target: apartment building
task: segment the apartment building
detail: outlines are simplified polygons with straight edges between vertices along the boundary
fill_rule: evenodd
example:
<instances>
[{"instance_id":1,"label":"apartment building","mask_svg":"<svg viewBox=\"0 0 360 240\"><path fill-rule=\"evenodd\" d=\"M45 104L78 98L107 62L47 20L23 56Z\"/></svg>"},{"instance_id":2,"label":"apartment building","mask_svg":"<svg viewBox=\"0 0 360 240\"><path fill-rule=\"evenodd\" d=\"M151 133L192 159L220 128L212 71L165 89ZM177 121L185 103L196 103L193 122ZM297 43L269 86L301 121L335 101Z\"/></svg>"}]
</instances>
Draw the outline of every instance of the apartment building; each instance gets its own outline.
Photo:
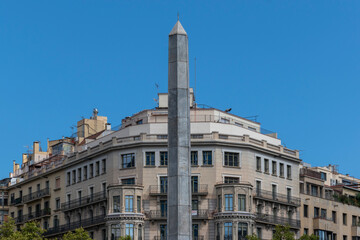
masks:
<instances>
[{"instance_id":1,"label":"apartment building","mask_svg":"<svg viewBox=\"0 0 360 240\"><path fill-rule=\"evenodd\" d=\"M360 239L360 190L358 185L341 183L336 185L329 185L325 183L331 183L328 175L324 177L325 168L317 167L311 168L305 167L300 169L300 195L302 204L300 212L301 218L301 234L315 234L319 236L321 240L336 240L341 239L346 240L351 239L355 240ZM342 175L337 173L337 176Z\"/></svg>"}]
</instances>

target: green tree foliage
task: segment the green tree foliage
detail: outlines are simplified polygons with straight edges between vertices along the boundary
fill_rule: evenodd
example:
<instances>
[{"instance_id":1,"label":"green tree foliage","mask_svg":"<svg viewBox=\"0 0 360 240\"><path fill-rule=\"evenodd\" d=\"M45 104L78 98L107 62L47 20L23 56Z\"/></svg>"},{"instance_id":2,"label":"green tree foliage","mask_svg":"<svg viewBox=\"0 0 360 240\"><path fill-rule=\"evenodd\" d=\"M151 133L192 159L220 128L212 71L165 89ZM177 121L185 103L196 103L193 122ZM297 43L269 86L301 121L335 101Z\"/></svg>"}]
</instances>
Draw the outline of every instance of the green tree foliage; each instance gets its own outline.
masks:
<instances>
[{"instance_id":1,"label":"green tree foliage","mask_svg":"<svg viewBox=\"0 0 360 240\"><path fill-rule=\"evenodd\" d=\"M291 231L289 226L277 225L275 228L275 232L273 236L273 240L295 240L295 234Z\"/></svg>"},{"instance_id":2,"label":"green tree foliage","mask_svg":"<svg viewBox=\"0 0 360 240\"><path fill-rule=\"evenodd\" d=\"M64 235L62 239L65 240L91 240L90 236L89 236L88 232L86 232L83 228L79 228L74 231L76 232L69 232Z\"/></svg>"},{"instance_id":3,"label":"green tree foliage","mask_svg":"<svg viewBox=\"0 0 360 240\"><path fill-rule=\"evenodd\" d=\"M247 235L246 238L248 240L260 240L260 238L257 238L259 237L254 234L250 235Z\"/></svg>"},{"instance_id":4,"label":"green tree foliage","mask_svg":"<svg viewBox=\"0 0 360 240\"><path fill-rule=\"evenodd\" d=\"M313 235L315 234L309 235L305 235L305 234L298 239L300 240L319 240L319 236Z\"/></svg>"},{"instance_id":5,"label":"green tree foliage","mask_svg":"<svg viewBox=\"0 0 360 240\"><path fill-rule=\"evenodd\" d=\"M126 236L124 237L120 237L120 240L132 240L130 236Z\"/></svg>"},{"instance_id":6,"label":"green tree foliage","mask_svg":"<svg viewBox=\"0 0 360 240\"><path fill-rule=\"evenodd\" d=\"M35 222L28 222L22 227L20 231L16 231L15 222L12 218L9 218L8 221L4 222L0 229L0 239L5 240L41 240L45 239L42 236L45 231L39 227L39 224Z\"/></svg>"}]
</instances>

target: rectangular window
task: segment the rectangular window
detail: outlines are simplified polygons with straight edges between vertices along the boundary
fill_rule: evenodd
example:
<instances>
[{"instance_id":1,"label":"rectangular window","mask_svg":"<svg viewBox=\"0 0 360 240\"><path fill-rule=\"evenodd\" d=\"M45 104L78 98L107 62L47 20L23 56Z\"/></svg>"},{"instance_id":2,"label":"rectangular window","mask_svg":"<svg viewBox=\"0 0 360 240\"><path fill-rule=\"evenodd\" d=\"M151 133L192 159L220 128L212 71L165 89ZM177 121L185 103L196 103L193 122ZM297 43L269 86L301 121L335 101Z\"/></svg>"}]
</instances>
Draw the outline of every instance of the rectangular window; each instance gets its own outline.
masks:
<instances>
[{"instance_id":1,"label":"rectangular window","mask_svg":"<svg viewBox=\"0 0 360 240\"><path fill-rule=\"evenodd\" d=\"M192 209L193 211L197 211L198 209L198 200L192 200Z\"/></svg>"},{"instance_id":2,"label":"rectangular window","mask_svg":"<svg viewBox=\"0 0 360 240\"><path fill-rule=\"evenodd\" d=\"M132 224L126 223L125 228L125 236L130 236L132 240L133 238L134 240L134 224Z\"/></svg>"},{"instance_id":3,"label":"rectangular window","mask_svg":"<svg viewBox=\"0 0 360 240\"><path fill-rule=\"evenodd\" d=\"M222 207L222 203L221 199L222 201L222 196L220 195L218 195L218 202L217 200L218 204L218 211L221 212Z\"/></svg>"},{"instance_id":4,"label":"rectangular window","mask_svg":"<svg viewBox=\"0 0 360 240\"><path fill-rule=\"evenodd\" d=\"M256 192L257 196L260 196L261 194L261 181L256 180Z\"/></svg>"},{"instance_id":5,"label":"rectangular window","mask_svg":"<svg viewBox=\"0 0 360 240\"><path fill-rule=\"evenodd\" d=\"M336 217L337 219L336 215L336 211L332 211L332 220L335 224L336 222Z\"/></svg>"},{"instance_id":6,"label":"rectangular window","mask_svg":"<svg viewBox=\"0 0 360 240\"><path fill-rule=\"evenodd\" d=\"M161 217L167 217L167 200L160 200L160 209Z\"/></svg>"},{"instance_id":7,"label":"rectangular window","mask_svg":"<svg viewBox=\"0 0 360 240\"><path fill-rule=\"evenodd\" d=\"M198 152L196 151L191 151L191 165L194 166L198 166Z\"/></svg>"},{"instance_id":8,"label":"rectangular window","mask_svg":"<svg viewBox=\"0 0 360 240\"><path fill-rule=\"evenodd\" d=\"M73 170L72 173L72 184L75 184L76 182L76 170Z\"/></svg>"},{"instance_id":9,"label":"rectangular window","mask_svg":"<svg viewBox=\"0 0 360 240\"><path fill-rule=\"evenodd\" d=\"M203 165L212 165L212 151L204 151L202 152L203 154Z\"/></svg>"},{"instance_id":10,"label":"rectangular window","mask_svg":"<svg viewBox=\"0 0 360 240\"><path fill-rule=\"evenodd\" d=\"M191 187L192 193L198 193L199 187L198 180L198 176L191 176Z\"/></svg>"},{"instance_id":11,"label":"rectangular window","mask_svg":"<svg viewBox=\"0 0 360 240\"><path fill-rule=\"evenodd\" d=\"M106 159L102 159L102 174L105 174L106 172Z\"/></svg>"},{"instance_id":12,"label":"rectangular window","mask_svg":"<svg viewBox=\"0 0 360 240\"><path fill-rule=\"evenodd\" d=\"M88 174L87 170L88 172L87 166L84 166L83 172L83 176L84 180L87 180Z\"/></svg>"},{"instance_id":13,"label":"rectangular window","mask_svg":"<svg viewBox=\"0 0 360 240\"><path fill-rule=\"evenodd\" d=\"M224 239L229 240L227 239L232 239L232 222L225 222L224 225Z\"/></svg>"},{"instance_id":14,"label":"rectangular window","mask_svg":"<svg viewBox=\"0 0 360 240\"><path fill-rule=\"evenodd\" d=\"M257 156L256 159L256 169L257 171L261 171L261 157Z\"/></svg>"},{"instance_id":15,"label":"rectangular window","mask_svg":"<svg viewBox=\"0 0 360 240\"><path fill-rule=\"evenodd\" d=\"M82 172L82 168L78 168L78 182L81 182Z\"/></svg>"},{"instance_id":16,"label":"rectangular window","mask_svg":"<svg viewBox=\"0 0 360 240\"><path fill-rule=\"evenodd\" d=\"M225 152L224 155L224 165L227 166L234 167L238 167L239 165L239 153L229 152Z\"/></svg>"},{"instance_id":17,"label":"rectangular window","mask_svg":"<svg viewBox=\"0 0 360 240\"><path fill-rule=\"evenodd\" d=\"M57 210L60 209L60 198L56 198L55 201L55 206Z\"/></svg>"},{"instance_id":18,"label":"rectangular window","mask_svg":"<svg viewBox=\"0 0 360 240\"><path fill-rule=\"evenodd\" d=\"M155 152L146 152L146 166L155 166Z\"/></svg>"},{"instance_id":19,"label":"rectangular window","mask_svg":"<svg viewBox=\"0 0 360 240\"><path fill-rule=\"evenodd\" d=\"M247 239L246 237L248 234L248 224L243 222L239 222L238 225L238 239L240 240Z\"/></svg>"},{"instance_id":20,"label":"rectangular window","mask_svg":"<svg viewBox=\"0 0 360 240\"><path fill-rule=\"evenodd\" d=\"M262 239L262 230L259 226L257 229L257 237L260 239Z\"/></svg>"},{"instance_id":21,"label":"rectangular window","mask_svg":"<svg viewBox=\"0 0 360 240\"><path fill-rule=\"evenodd\" d=\"M224 177L224 183L239 183L239 178L237 177Z\"/></svg>"},{"instance_id":22,"label":"rectangular window","mask_svg":"<svg viewBox=\"0 0 360 240\"><path fill-rule=\"evenodd\" d=\"M321 217L322 219L326 219L327 217L327 213L326 209L321 209Z\"/></svg>"},{"instance_id":23,"label":"rectangular window","mask_svg":"<svg viewBox=\"0 0 360 240\"><path fill-rule=\"evenodd\" d=\"M113 196L113 212L116 213L120 212L120 197L118 194L117 196Z\"/></svg>"},{"instance_id":24,"label":"rectangular window","mask_svg":"<svg viewBox=\"0 0 360 240\"><path fill-rule=\"evenodd\" d=\"M95 168L96 176L99 176L100 174L100 163L101 162L97 161L95 166L97 166Z\"/></svg>"},{"instance_id":25,"label":"rectangular window","mask_svg":"<svg viewBox=\"0 0 360 240\"><path fill-rule=\"evenodd\" d=\"M231 194L225 194L225 211L233 211L233 195Z\"/></svg>"},{"instance_id":26,"label":"rectangular window","mask_svg":"<svg viewBox=\"0 0 360 240\"><path fill-rule=\"evenodd\" d=\"M343 213L343 225L347 225L347 214L345 213Z\"/></svg>"},{"instance_id":27,"label":"rectangular window","mask_svg":"<svg viewBox=\"0 0 360 240\"><path fill-rule=\"evenodd\" d=\"M67 185L68 187L71 183L71 175L70 177L71 173L69 172L67 172Z\"/></svg>"},{"instance_id":28,"label":"rectangular window","mask_svg":"<svg viewBox=\"0 0 360 240\"><path fill-rule=\"evenodd\" d=\"M168 187L168 180L167 176L163 176L161 177L160 178L160 193L167 193Z\"/></svg>"},{"instance_id":29,"label":"rectangular window","mask_svg":"<svg viewBox=\"0 0 360 240\"><path fill-rule=\"evenodd\" d=\"M325 181L327 180L327 176L325 172L320 172L321 176L321 179Z\"/></svg>"},{"instance_id":30,"label":"rectangular window","mask_svg":"<svg viewBox=\"0 0 360 240\"><path fill-rule=\"evenodd\" d=\"M272 194L273 200L277 200L277 186L274 184L272 184Z\"/></svg>"},{"instance_id":31,"label":"rectangular window","mask_svg":"<svg viewBox=\"0 0 360 240\"><path fill-rule=\"evenodd\" d=\"M284 177L284 164L282 163L280 163L280 177Z\"/></svg>"},{"instance_id":32,"label":"rectangular window","mask_svg":"<svg viewBox=\"0 0 360 240\"><path fill-rule=\"evenodd\" d=\"M165 224L160 224L160 240L166 240L167 238L167 225Z\"/></svg>"},{"instance_id":33,"label":"rectangular window","mask_svg":"<svg viewBox=\"0 0 360 240\"><path fill-rule=\"evenodd\" d=\"M133 196L131 195L126 195L125 198L125 212L131 212L135 211L133 209Z\"/></svg>"},{"instance_id":34,"label":"rectangular window","mask_svg":"<svg viewBox=\"0 0 360 240\"><path fill-rule=\"evenodd\" d=\"M292 179L292 177L291 166L289 165L287 165L287 179Z\"/></svg>"},{"instance_id":35,"label":"rectangular window","mask_svg":"<svg viewBox=\"0 0 360 240\"><path fill-rule=\"evenodd\" d=\"M94 166L95 165L91 164L89 166L89 172L90 170L89 177L92 178L94 177Z\"/></svg>"},{"instance_id":36,"label":"rectangular window","mask_svg":"<svg viewBox=\"0 0 360 240\"><path fill-rule=\"evenodd\" d=\"M305 205L303 205L304 209L303 207L304 212L303 213L304 217L308 217L308 205L303 204Z\"/></svg>"},{"instance_id":37,"label":"rectangular window","mask_svg":"<svg viewBox=\"0 0 360 240\"><path fill-rule=\"evenodd\" d=\"M135 178L128 178L126 179L121 179L121 184L126 185L134 185L135 183Z\"/></svg>"},{"instance_id":38,"label":"rectangular window","mask_svg":"<svg viewBox=\"0 0 360 240\"><path fill-rule=\"evenodd\" d=\"M238 197L238 210L241 211L246 211L246 195L242 194L239 194Z\"/></svg>"},{"instance_id":39,"label":"rectangular window","mask_svg":"<svg viewBox=\"0 0 360 240\"><path fill-rule=\"evenodd\" d=\"M357 216L354 216L353 214L352 219L352 226L357 226Z\"/></svg>"},{"instance_id":40,"label":"rectangular window","mask_svg":"<svg viewBox=\"0 0 360 240\"><path fill-rule=\"evenodd\" d=\"M140 213L141 211L141 197L139 196L137 196L137 212Z\"/></svg>"},{"instance_id":41,"label":"rectangular window","mask_svg":"<svg viewBox=\"0 0 360 240\"><path fill-rule=\"evenodd\" d=\"M127 168L131 168L135 167L135 154L133 153L129 154L123 154L122 157L122 167L123 169Z\"/></svg>"},{"instance_id":42,"label":"rectangular window","mask_svg":"<svg viewBox=\"0 0 360 240\"><path fill-rule=\"evenodd\" d=\"M268 159L264 159L265 171L265 173L269 173L269 160Z\"/></svg>"},{"instance_id":43,"label":"rectangular window","mask_svg":"<svg viewBox=\"0 0 360 240\"><path fill-rule=\"evenodd\" d=\"M276 161L272 161L272 175L277 175L277 165Z\"/></svg>"},{"instance_id":44,"label":"rectangular window","mask_svg":"<svg viewBox=\"0 0 360 240\"><path fill-rule=\"evenodd\" d=\"M318 207L314 207L314 218L318 218L320 213L320 209Z\"/></svg>"},{"instance_id":45,"label":"rectangular window","mask_svg":"<svg viewBox=\"0 0 360 240\"><path fill-rule=\"evenodd\" d=\"M308 235L309 233L309 229L308 228L304 228L304 235Z\"/></svg>"},{"instance_id":46,"label":"rectangular window","mask_svg":"<svg viewBox=\"0 0 360 240\"><path fill-rule=\"evenodd\" d=\"M168 164L168 152L160 152L160 165L163 166L167 166Z\"/></svg>"}]
</instances>

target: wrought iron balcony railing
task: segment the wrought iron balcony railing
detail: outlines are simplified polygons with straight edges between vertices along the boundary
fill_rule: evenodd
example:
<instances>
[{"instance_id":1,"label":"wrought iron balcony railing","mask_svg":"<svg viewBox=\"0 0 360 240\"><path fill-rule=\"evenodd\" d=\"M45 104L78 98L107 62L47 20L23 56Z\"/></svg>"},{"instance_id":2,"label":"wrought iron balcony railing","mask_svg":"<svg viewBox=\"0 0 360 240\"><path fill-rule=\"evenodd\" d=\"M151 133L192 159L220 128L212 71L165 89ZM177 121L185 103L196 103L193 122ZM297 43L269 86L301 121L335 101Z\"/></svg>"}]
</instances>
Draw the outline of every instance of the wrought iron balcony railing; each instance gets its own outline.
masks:
<instances>
[{"instance_id":1,"label":"wrought iron balcony railing","mask_svg":"<svg viewBox=\"0 0 360 240\"><path fill-rule=\"evenodd\" d=\"M51 210L50 208L46 208L46 209L39 210L32 213L31 213L15 218L15 223L18 224L22 224L29 221L38 219L44 217L50 216L51 214Z\"/></svg>"},{"instance_id":2,"label":"wrought iron balcony railing","mask_svg":"<svg viewBox=\"0 0 360 240\"><path fill-rule=\"evenodd\" d=\"M22 197L18 197L20 198L12 199L11 200L10 205L19 205L23 204L23 202Z\"/></svg>"},{"instance_id":3,"label":"wrought iron balcony railing","mask_svg":"<svg viewBox=\"0 0 360 240\"><path fill-rule=\"evenodd\" d=\"M167 211L157 210L151 210L146 214L147 218L151 219L152 220L163 220L167 219ZM196 210L192 210L192 218L195 219L208 219L209 217L209 210L205 209L200 209Z\"/></svg>"},{"instance_id":4,"label":"wrought iron balcony railing","mask_svg":"<svg viewBox=\"0 0 360 240\"><path fill-rule=\"evenodd\" d=\"M66 202L62 203L61 206L61 210L63 211L67 211L72 209L82 207L91 204L101 201L103 201L107 199L106 194L105 192L99 192L97 193L83 197Z\"/></svg>"},{"instance_id":5,"label":"wrought iron balcony railing","mask_svg":"<svg viewBox=\"0 0 360 240\"><path fill-rule=\"evenodd\" d=\"M98 225L103 224L106 222L105 217L107 216L103 215L100 215L102 216L97 216L79 221L74 222L62 225L56 227L50 228L43 234L48 237L48 236L55 235L69 231L73 230L80 227L86 228Z\"/></svg>"},{"instance_id":6,"label":"wrought iron balcony railing","mask_svg":"<svg viewBox=\"0 0 360 240\"><path fill-rule=\"evenodd\" d=\"M271 215L259 213L258 212L255 221L257 222L261 222L269 224L278 225L288 225L293 228L300 228L300 220L282 217Z\"/></svg>"},{"instance_id":7,"label":"wrought iron balcony railing","mask_svg":"<svg viewBox=\"0 0 360 240\"><path fill-rule=\"evenodd\" d=\"M152 185L149 187L149 191L150 195L157 195L155 196L162 195L167 195L168 190L168 186L166 185ZM208 193L208 185L206 184L200 184L192 186L192 194L195 195L207 195Z\"/></svg>"},{"instance_id":8,"label":"wrought iron balcony railing","mask_svg":"<svg viewBox=\"0 0 360 240\"><path fill-rule=\"evenodd\" d=\"M274 201L278 202L292 205L296 206L300 206L301 202L301 199L297 197L290 196L269 191L257 189L256 188L254 198L260 198L266 200Z\"/></svg>"},{"instance_id":9,"label":"wrought iron balcony railing","mask_svg":"<svg viewBox=\"0 0 360 240\"><path fill-rule=\"evenodd\" d=\"M24 196L23 198L23 202L26 203L39 199L43 198L44 197L50 196L50 188L45 188L43 189L38 191Z\"/></svg>"}]
</instances>

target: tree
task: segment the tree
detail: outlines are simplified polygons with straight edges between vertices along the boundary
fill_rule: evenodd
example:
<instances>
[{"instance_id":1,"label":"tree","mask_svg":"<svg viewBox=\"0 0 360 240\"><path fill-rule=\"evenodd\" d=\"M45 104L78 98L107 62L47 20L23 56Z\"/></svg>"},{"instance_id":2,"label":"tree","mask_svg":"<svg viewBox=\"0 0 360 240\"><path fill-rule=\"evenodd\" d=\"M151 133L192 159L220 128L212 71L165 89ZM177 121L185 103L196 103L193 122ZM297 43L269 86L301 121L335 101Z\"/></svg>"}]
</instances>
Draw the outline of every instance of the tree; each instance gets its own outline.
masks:
<instances>
[{"instance_id":1,"label":"tree","mask_svg":"<svg viewBox=\"0 0 360 240\"><path fill-rule=\"evenodd\" d=\"M13 236L15 232L15 222L13 218L9 218L8 220L3 223L4 224L0 226L0 239L5 239L9 238Z\"/></svg>"},{"instance_id":2,"label":"tree","mask_svg":"<svg viewBox=\"0 0 360 240\"><path fill-rule=\"evenodd\" d=\"M289 226L287 225L285 226L281 225L277 225L275 228L275 232L273 236L273 240L295 240L295 234L292 232L291 231Z\"/></svg>"},{"instance_id":3,"label":"tree","mask_svg":"<svg viewBox=\"0 0 360 240\"><path fill-rule=\"evenodd\" d=\"M16 227L15 225L15 221L11 218L9 218L8 221L4 222L2 226L0 228L0 239L5 240L41 240L45 239L42 236L45 231L38 226L40 225L36 222L28 222L22 227L20 231L15 231Z\"/></svg>"},{"instance_id":4,"label":"tree","mask_svg":"<svg viewBox=\"0 0 360 240\"><path fill-rule=\"evenodd\" d=\"M305 234L298 239L300 240L319 240L319 236L314 235L314 234L309 235L305 235Z\"/></svg>"},{"instance_id":5,"label":"tree","mask_svg":"<svg viewBox=\"0 0 360 240\"><path fill-rule=\"evenodd\" d=\"M246 238L248 240L260 240L260 239L257 235L253 234L251 235L247 235Z\"/></svg>"},{"instance_id":6,"label":"tree","mask_svg":"<svg viewBox=\"0 0 360 240\"><path fill-rule=\"evenodd\" d=\"M76 228L75 232L69 232L64 235L62 239L65 240L91 240L90 236L89 236L88 232L87 232L81 227L77 229Z\"/></svg>"},{"instance_id":7,"label":"tree","mask_svg":"<svg viewBox=\"0 0 360 240\"><path fill-rule=\"evenodd\" d=\"M126 236L124 237L120 237L120 240L132 240L130 236Z\"/></svg>"}]
</instances>

